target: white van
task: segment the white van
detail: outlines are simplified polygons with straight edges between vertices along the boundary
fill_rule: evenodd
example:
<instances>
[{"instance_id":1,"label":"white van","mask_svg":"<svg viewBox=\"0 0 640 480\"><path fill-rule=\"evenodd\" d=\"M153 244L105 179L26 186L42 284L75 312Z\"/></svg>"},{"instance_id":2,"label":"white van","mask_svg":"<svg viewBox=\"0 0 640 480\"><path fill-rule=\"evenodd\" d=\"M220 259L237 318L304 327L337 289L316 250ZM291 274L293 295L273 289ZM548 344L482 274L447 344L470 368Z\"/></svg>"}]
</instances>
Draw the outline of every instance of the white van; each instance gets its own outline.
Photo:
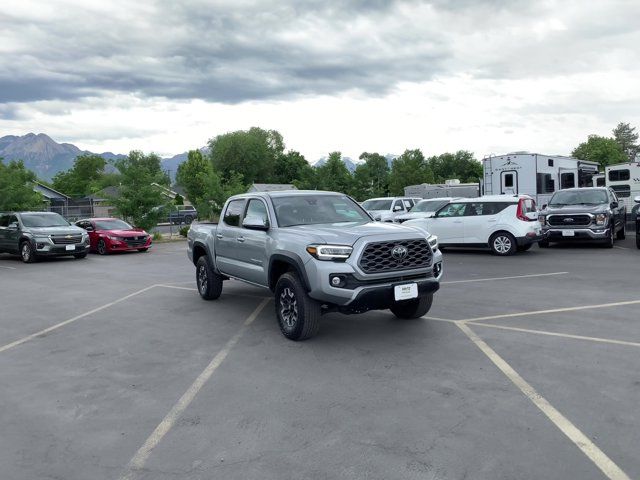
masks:
<instances>
[{"instance_id":1,"label":"white van","mask_svg":"<svg viewBox=\"0 0 640 480\"><path fill-rule=\"evenodd\" d=\"M408 197L383 197L365 200L361 205L376 221L393 222L396 216L406 214L412 209L415 204L415 199Z\"/></svg>"},{"instance_id":2,"label":"white van","mask_svg":"<svg viewBox=\"0 0 640 480\"><path fill-rule=\"evenodd\" d=\"M542 240L542 230L535 202L529 195L498 195L464 199L455 199L426 219L409 220L402 225L416 225L437 236L440 247L487 247L496 255L504 256L527 250L535 243Z\"/></svg>"}]
</instances>

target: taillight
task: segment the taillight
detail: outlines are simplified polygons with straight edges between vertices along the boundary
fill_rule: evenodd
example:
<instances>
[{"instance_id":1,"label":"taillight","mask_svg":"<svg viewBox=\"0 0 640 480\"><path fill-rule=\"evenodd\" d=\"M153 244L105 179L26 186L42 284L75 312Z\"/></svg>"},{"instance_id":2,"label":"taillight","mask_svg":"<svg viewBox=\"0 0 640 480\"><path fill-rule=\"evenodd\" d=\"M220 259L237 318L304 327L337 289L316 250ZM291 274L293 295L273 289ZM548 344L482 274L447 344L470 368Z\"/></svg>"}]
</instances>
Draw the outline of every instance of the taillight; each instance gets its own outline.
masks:
<instances>
[{"instance_id":1,"label":"taillight","mask_svg":"<svg viewBox=\"0 0 640 480\"><path fill-rule=\"evenodd\" d=\"M525 208L524 204L525 200L521 198L518 203L516 215L519 220L528 222L533 221L532 219L528 218L525 214Z\"/></svg>"}]
</instances>

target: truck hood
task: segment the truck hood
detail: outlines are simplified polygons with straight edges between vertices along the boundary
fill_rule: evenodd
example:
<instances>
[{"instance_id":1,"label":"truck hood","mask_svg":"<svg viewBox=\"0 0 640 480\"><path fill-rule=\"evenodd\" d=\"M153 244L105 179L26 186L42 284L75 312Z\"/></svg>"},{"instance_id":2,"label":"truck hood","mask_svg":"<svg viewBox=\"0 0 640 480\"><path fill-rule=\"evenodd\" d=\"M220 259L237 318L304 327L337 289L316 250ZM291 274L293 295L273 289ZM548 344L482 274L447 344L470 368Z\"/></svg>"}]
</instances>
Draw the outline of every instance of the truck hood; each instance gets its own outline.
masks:
<instances>
[{"instance_id":1,"label":"truck hood","mask_svg":"<svg viewBox=\"0 0 640 480\"><path fill-rule=\"evenodd\" d=\"M609 211L609 207L606 203L602 205L569 205L558 207L547 207L541 214L545 215L556 214L572 214L589 213L594 214L601 213Z\"/></svg>"},{"instance_id":2,"label":"truck hood","mask_svg":"<svg viewBox=\"0 0 640 480\"><path fill-rule=\"evenodd\" d=\"M132 237L146 235L148 234L142 229L134 229L120 230L116 229L114 230L99 230L100 233L103 233L116 236L128 237Z\"/></svg>"},{"instance_id":3,"label":"truck hood","mask_svg":"<svg viewBox=\"0 0 640 480\"><path fill-rule=\"evenodd\" d=\"M312 225L303 225L288 227L284 227L288 232L297 233L309 237L316 236L326 243L332 244L333 243L343 245L352 245L358 240L363 237L382 235L390 236L390 239L409 238L427 234L425 231L410 227L397 224L374 222L368 223L344 223Z\"/></svg>"},{"instance_id":4,"label":"truck hood","mask_svg":"<svg viewBox=\"0 0 640 480\"><path fill-rule=\"evenodd\" d=\"M80 234L85 233L85 230L79 227L71 226L61 226L57 227L28 227L27 230L35 235L76 235Z\"/></svg>"}]
</instances>

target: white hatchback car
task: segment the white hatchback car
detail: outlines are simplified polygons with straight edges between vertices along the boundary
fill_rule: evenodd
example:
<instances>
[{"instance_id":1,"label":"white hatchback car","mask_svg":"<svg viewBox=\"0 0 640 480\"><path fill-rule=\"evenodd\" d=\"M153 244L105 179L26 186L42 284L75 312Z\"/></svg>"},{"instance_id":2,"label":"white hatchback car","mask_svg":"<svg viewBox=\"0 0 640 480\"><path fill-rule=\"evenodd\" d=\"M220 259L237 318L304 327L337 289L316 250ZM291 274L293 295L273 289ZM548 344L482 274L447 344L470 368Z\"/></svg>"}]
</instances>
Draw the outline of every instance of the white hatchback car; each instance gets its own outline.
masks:
<instances>
[{"instance_id":1,"label":"white hatchback car","mask_svg":"<svg viewBox=\"0 0 640 480\"><path fill-rule=\"evenodd\" d=\"M504 256L527 250L536 242L543 238L535 202L531 197L524 195L500 195L454 200L433 214L430 218L410 220L403 224L419 226L437 236L440 247L489 247L494 254Z\"/></svg>"}]
</instances>

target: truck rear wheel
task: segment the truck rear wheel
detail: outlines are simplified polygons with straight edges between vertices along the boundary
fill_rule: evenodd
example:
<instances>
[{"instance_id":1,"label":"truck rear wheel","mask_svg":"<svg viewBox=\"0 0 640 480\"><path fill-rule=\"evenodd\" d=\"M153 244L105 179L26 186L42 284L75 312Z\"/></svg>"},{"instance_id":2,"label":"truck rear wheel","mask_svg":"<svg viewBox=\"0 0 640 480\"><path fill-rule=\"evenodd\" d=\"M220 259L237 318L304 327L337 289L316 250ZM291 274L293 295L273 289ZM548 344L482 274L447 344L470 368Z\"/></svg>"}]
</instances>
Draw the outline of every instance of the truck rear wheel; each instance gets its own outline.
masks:
<instances>
[{"instance_id":1,"label":"truck rear wheel","mask_svg":"<svg viewBox=\"0 0 640 480\"><path fill-rule=\"evenodd\" d=\"M198 260L196 264L196 279L199 295L205 300L214 300L220 297L223 285L223 280L221 276L213 271L209 264L207 255L203 255Z\"/></svg>"},{"instance_id":2,"label":"truck rear wheel","mask_svg":"<svg viewBox=\"0 0 640 480\"><path fill-rule=\"evenodd\" d=\"M394 303L394 305L390 307L391 312L397 317L403 319L415 319L424 316L430 310L433 299L433 294L428 294L413 300L403 301Z\"/></svg>"},{"instance_id":3,"label":"truck rear wheel","mask_svg":"<svg viewBox=\"0 0 640 480\"><path fill-rule=\"evenodd\" d=\"M321 305L307 294L298 276L295 273L289 272L284 274L279 278L275 288L275 307L276 315L281 332L287 339L298 341L310 338L318 332L319 328L321 312Z\"/></svg>"}]
</instances>

